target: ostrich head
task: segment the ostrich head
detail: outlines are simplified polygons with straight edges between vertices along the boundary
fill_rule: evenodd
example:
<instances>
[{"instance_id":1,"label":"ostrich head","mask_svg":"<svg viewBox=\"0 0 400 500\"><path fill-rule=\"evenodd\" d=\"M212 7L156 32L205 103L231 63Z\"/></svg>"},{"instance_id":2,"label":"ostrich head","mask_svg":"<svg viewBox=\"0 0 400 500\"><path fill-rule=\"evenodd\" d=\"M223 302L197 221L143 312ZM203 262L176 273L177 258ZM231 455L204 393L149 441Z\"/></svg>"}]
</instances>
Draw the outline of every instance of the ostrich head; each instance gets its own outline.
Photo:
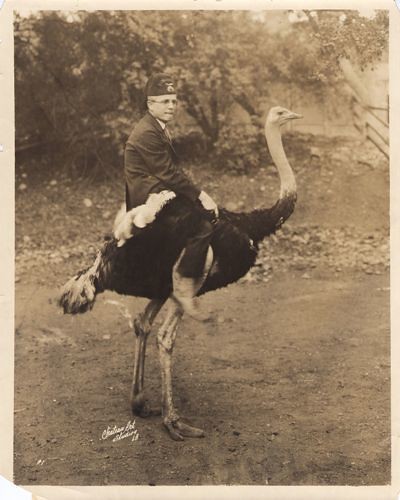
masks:
<instances>
[{"instance_id":1,"label":"ostrich head","mask_svg":"<svg viewBox=\"0 0 400 500\"><path fill-rule=\"evenodd\" d=\"M284 124L290 120L302 118L302 115L293 112L285 108L278 106L271 108L269 112L267 117L266 124L272 125L276 125L280 126Z\"/></svg>"}]
</instances>

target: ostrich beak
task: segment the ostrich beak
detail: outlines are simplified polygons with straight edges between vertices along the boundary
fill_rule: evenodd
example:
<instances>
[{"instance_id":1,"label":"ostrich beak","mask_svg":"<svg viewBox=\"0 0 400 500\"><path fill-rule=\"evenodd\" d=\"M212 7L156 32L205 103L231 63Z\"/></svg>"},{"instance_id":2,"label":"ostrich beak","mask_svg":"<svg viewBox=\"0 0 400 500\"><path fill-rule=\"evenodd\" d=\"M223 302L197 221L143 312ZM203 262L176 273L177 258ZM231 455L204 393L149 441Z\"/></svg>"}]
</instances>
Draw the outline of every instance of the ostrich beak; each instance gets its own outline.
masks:
<instances>
[{"instance_id":1,"label":"ostrich beak","mask_svg":"<svg viewBox=\"0 0 400 500\"><path fill-rule=\"evenodd\" d=\"M293 112L292 111L288 117L288 119L299 119L303 118L303 115Z\"/></svg>"}]
</instances>

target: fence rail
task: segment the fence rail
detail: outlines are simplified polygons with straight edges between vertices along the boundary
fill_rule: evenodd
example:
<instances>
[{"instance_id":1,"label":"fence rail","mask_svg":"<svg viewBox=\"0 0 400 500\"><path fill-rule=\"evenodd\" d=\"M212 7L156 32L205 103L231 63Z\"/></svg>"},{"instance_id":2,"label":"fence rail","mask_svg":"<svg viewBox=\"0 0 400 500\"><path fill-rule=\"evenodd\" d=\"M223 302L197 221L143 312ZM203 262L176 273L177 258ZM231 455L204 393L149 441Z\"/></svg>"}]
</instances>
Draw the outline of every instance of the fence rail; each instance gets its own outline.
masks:
<instances>
[{"instance_id":1,"label":"fence rail","mask_svg":"<svg viewBox=\"0 0 400 500\"><path fill-rule=\"evenodd\" d=\"M364 104L356 94L353 94L351 101L353 120L354 127L369 140L383 153L389 158L389 96L387 96L387 107L381 107L368 105ZM385 119L378 115L375 111L385 111Z\"/></svg>"}]
</instances>

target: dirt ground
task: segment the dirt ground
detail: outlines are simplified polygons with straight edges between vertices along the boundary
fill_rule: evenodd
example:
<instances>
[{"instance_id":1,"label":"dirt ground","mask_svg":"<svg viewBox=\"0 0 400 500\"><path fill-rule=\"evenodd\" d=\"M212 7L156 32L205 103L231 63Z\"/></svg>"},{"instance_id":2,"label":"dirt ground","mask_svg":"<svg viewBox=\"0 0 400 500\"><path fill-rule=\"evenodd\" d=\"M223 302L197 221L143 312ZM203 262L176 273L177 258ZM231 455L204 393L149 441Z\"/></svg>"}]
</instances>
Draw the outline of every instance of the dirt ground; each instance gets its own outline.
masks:
<instances>
[{"instance_id":1,"label":"dirt ground","mask_svg":"<svg viewBox=\"0 0 400 500\"><path fill-rule=\"evenodd\" d=\"M132 418L129 408L129 393L133 359L133 335L127 320L113 301L128 306L135 315L145 301L119 297L111 293L100 296L93 312L79 317L62 317L48 301L52 290L29 287L19 293L16 351L15 450L16 458L15 481L20 484L68 484L93 485L116 484L174 484L369 485L390 483L389 368L388 276L359 276L355 274L339 280L315 275L311 281L294 274L276 277L267 284L243 284L210 294L204 298L204 307L217 313L218 321L205 327L187 318L180 329L175 352L174 379L176 402L182 416L207 431L204 439L173 442L162 428L160 417L136 418L137 441L128 437L118 442L101 439L102 433L109 426L125 426ZM147 394L154 405L160 401L160 382L157 352L154 335L150 341L147 359Z\"/></svg>"},{"instance_id":2,"label":"dirt ground","mask_svg":"<svg viewBox=\"0 0 400 500\"><path fill-rule=\"evenodd\" d=\"M58 285L90 260L83 245L96 245L95 237L85 239L80 227L91 222L91 236L105 226L105 187L99 190L95 204L102 218L91 216L89 207L75 200L96 197L93 187L73 188L65 181L62 191L71 194L61 199L56 183L31 187L30 206L26 204L25 189L17 196L17 258L15 364L15 479L16 484L101 485L203 485L207 484L290 485L378 485L390 483L390 329L388 251L388 164L373 157L354 161L356 146L350 143L332 150L320 143L319 161L308 170L300 165L296 173L299 180L299 206L285 233L268 247L275 255L267 264L264 258L251 278L203 297L201 306L215 314L214 321L205 325L186 318L179 329L174 355L173 379L177 409L187 421L205 430L205 438L173 442L162 427L160 416L141 419L130 414L129 395L133 362L134 337L129 321L144 308L145 300L119 296L109 291L99 296L93 311L81 316L65 316L55 307L54 296ZM258 205L260 178L269 181L267 172L261 172L251 180L221 178L218 186L205 175L204 182L210 192L218 192L222 204L236 192L235 203L243 208ZM146 363L146 394L154 405L160 402L160 374L154 332L150 338ZM101 438L108 427L125 427L134 420L135 434L116 441ZM59 225L64 224L64 241Z\"/></svg>"}]
</instances>

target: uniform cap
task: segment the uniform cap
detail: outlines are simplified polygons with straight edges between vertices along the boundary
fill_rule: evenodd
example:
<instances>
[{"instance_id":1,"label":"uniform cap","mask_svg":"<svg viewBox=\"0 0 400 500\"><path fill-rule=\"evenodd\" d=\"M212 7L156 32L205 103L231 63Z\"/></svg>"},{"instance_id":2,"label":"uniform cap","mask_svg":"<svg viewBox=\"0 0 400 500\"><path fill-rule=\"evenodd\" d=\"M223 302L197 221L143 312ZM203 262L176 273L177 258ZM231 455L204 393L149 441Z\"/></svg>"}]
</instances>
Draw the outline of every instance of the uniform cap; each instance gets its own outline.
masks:
<instances>
[{"instance_id":1,"label":"uniform cap","mask_svg":"<svg viewBox=\"0 0 400 500\"><path fill-rule=\"evenodd\" d=\"M167 74L163 73L157 73L152 75L151 75L146 84L145 89L145 93L146 97L172 94L176 94L176 92L173 80L171 76Z\"/></svg>"}]
</instances>

